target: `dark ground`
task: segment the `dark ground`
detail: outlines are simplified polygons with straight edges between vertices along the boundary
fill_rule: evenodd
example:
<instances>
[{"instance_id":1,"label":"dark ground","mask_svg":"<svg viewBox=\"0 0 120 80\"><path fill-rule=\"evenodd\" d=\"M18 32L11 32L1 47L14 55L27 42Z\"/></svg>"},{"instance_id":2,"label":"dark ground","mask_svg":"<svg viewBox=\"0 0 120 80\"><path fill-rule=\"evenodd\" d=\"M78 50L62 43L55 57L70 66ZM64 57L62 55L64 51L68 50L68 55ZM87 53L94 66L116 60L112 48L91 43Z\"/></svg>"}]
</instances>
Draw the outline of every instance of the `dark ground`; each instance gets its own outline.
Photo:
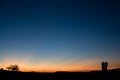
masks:
<instances>
[{"instance_id":1,"label":"dark ground","mask_svg":"<svg viewBox=\"0 0 120 80\"><path fill-rule=\"evenodd\" d=\"M106 72L97 71L89 72L61 72L49 73L45 73L29 72L21 72L5 71L0 71L0 80L120 80L120 69L116 69L114 70L110 70Z\"/></svg>"}]
</instances>

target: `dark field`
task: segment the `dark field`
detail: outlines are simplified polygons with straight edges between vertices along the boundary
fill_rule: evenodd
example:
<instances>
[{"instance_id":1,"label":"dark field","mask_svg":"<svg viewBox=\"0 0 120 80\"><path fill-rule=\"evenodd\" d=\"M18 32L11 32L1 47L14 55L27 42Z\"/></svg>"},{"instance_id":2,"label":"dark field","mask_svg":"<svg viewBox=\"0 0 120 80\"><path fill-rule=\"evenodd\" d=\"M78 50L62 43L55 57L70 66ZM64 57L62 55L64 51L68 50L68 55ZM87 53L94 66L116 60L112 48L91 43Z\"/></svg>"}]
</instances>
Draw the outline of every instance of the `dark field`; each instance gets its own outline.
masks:
<instances>
[{"instance_id":1,"label":"dark field","mask_svg":"<svg viewBox=\"0 0 120 80\"><path fill-rule=\"evenodd\" d=\"M110 70L106 72L97 71L89 72L61 72L49 73L45 73L29 72L21 72L5 71L0 71L0 80L120 80L120 69L116 69L114 70Z\"/></svg>"}]
</instances>

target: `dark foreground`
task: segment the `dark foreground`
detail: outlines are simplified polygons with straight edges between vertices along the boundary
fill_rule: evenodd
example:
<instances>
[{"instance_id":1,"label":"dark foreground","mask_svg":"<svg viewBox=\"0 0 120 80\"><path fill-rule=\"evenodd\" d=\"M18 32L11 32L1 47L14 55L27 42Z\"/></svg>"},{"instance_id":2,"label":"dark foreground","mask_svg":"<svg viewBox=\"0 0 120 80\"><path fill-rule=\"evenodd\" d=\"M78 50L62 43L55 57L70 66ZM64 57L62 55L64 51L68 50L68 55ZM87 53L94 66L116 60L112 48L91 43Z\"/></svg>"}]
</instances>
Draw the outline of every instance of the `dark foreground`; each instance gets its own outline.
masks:
<instances>
[{"instance_id":1,"label":"dark foreground","mask_svg":"<svg viewBox=\"0 0 120 80\"><path fill-rule=\"evenodd\" d=\"M48 73L44 73L28 72L20 72L4 71L0 71L0 80L120 80L120 69L115 69L117 70L112 70L105 72L98 71L90 72L64 72Z\"/></svg>"}]
</instances>

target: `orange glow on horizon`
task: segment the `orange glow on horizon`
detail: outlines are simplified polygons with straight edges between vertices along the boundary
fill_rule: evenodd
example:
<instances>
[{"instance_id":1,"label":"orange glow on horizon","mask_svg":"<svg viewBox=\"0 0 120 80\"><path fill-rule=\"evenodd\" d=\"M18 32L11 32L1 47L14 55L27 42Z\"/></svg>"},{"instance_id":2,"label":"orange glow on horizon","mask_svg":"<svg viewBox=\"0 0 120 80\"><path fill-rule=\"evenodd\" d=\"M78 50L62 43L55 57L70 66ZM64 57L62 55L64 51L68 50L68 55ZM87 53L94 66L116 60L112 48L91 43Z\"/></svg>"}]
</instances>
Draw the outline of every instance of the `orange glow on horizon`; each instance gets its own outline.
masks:
<instances>
[{"instance_id":1,"label":"orange glow on horizon","mask_svg":"<svg viewBox=\"0 0 120 80\"><path fill-rule=\"evenodd\" d=\"M28 71L27 72L31 71L40 72L50 72L63 71L84 71L82 72L87 71L100 70L101 70L101 65L97 66L93 65L95 66L88 65L90 66L84 65L80 66L82 65L69 65L63 66L59 65L53 66L55 65L40 65L36 66L38 65L33 66L29 66L25 65L27 66L23 65L18 64L18 65L20 69L20 71L26 71L24 72ZM113 66L108 66L108 69L118 68L117 67ZM7 65L3 67L4 69L8 66L10 65Z\"/></svg>"},{"instance_id":2,"label":"orange glow on horizon","mask_svg":"<svg viewBox=\"0 0 120 80\"><path fill-rule=\"evenodd\" d=\"M83 60L85 61L79 60L75 60L63 62L57 63L56 64L55 60L47 60L43 62L37 63L36 64L33 62L30 61L33 60L29 57L28 57L24 58L26 57L20 58L12 55L12 57L8 56L5 56L2 60L0 64L1 64L0 67L3 67L5 69L10 65L12 65L17 64L19 67L21 72L22 71L29 71L44 72L49 72L64 71L90 71L97 70L101 70L101 64L100 62L102 61L98 60L85 60L87 61ZM112 64L113 65L109 65L108 68L109 69L117 68L118 67L114 65L116 64ZM115 63L117 64L118 62Z\"/></svg>"}]
</instances>

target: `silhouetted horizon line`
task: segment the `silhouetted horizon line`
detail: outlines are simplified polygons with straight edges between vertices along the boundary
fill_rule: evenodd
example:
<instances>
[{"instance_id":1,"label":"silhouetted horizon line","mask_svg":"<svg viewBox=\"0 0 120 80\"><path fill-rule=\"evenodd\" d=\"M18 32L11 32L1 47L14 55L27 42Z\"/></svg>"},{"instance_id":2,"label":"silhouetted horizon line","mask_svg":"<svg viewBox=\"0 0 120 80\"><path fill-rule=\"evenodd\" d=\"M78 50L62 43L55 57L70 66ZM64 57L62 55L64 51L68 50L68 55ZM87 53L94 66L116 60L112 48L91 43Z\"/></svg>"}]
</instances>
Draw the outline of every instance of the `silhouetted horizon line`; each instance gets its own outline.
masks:
<instances>
[{"instance_id":1,"label":"silhouetted horizon line","mask_svg":"<svg viewBox=\"0 0 120 80\"><path fill-rule=\"evenodd\" d=\"M95 70L83 71L66 71L68 70L64 71L60 70L62 71L12 71L4 70L2 71L13 72L28 72L41 73L53 73L66 72L79 72L77 73L81 72L79 73L84 72L82 73L87 72L102 72L102 70ZM112 69L108 69L108 71L111 71L114 70L112 71L116 70L120 70L120 68L114 68Z\"/></svg>"}]
</instances>

